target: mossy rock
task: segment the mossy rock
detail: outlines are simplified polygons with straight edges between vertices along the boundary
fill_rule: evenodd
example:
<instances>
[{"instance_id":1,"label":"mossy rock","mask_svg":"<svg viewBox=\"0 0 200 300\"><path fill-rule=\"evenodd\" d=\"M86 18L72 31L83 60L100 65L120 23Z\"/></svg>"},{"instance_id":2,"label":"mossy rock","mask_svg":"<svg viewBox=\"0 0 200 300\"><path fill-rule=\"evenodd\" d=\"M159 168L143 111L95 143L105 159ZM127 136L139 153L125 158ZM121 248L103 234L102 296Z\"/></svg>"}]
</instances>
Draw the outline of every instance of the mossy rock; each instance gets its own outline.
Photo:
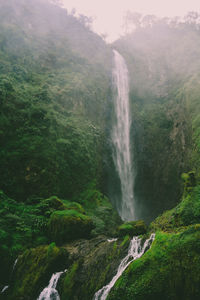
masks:
<instances>
[{"instance_id":1,"label":"mossy rock","mask_svg":"<svg viewBox=\"0 0 200 300\"><path fill-rule=\"evenodd\" d=\"M181 232L175 234L171 233L157 232L155 240L149 250L139 259L131 263L118 280L108 296L107 300L127 300L131 299L138 300L144 300L148 299L153 300L196 300L200 299L200 224L190 226Z\"/></svg>"},{"instance_id":2,"label":"mossy rock","mask_svg":"<svg viewBox=\"0 0 200 300\"><path fill-rule=\"evenodd\" d=\"M68 300L66 299L75 300L89 300L93 299L95 292L97 291L109 282L116 273L116 271L121 261L127 254L130 240L129 238L124 241L118 239L117 241L109 242L105 236L98 236L98 237L88 240L75 241L66 245L66 248L69 252L74 260L66 273L59 282L57 288L61 300Z\"/></svg>"},{"instance_id":3,"label":"mossy rock","mask_svg":"<svg viewBox=\"0 0 200 300\"><path fill-rule=\"evenodd\" d=\"M90 235L91 230L95 227L91 218L83 214L82 214L75 210L65 210L63 211L55 211L51 216L48 225L48 231L50 240L54 241L60 245L65 243L66 242L74 240L80 238L88 238Z\"/></svg>"},{"instance_id":4,"label":"mossy rock","mask_svg":"<svg viewBox=\"0 0 200 300\"><path fill-rule=\"evenodd\" d=\"M63 200L63 202L66 208L69 209L78 211L80 213L84 214L85 212L84 208L83 207L80 203L68 201L67 200Z\"/></svg>"},{"instance_id":5,"label":"mossy rock","mask_svg":"<svg viewBox=\"0 0 200 300\"><path fill-rule=\"evenodd\" d=\"M185 189L190 189L190 188L195 186L196 184L195 172L193 171L191 171L187 173L182 173L181 177L184 182Z\"/></svg>"},{"instance_id":6,"label":"mossy rock","mask_svg":"<svg viewBox=\"0 0 200 300\"><path fill-rule=\"evenodd\" d=\"M12 300L16 299L27 300L37 299L41 291L47 286L50 279L53 273L63 270L67 268L69 263L68 260L69 255L67 250L63 248L59 248L52 242L49 246L42 246L25 251L19 258L16 265L13 276L12 281L8 290L8 294L7 299Z\"/></svg>"},{"instance_id":7,"label":"mossy rock","mask_svg":"<svg viewBox=\"0 0 200 300\"><path fill-rule=\"evenodd\" d=\"M52 196L49 198L41 201L41 203L48 205L48 207L56 210L61 210L66 209L66 207L61 199L60 199L56 196Z\"/></svg>"},{"instance_id":8,"label":"mossy rock","mask_svg":"<svg viewBox=\"0 0 200 300\"><path fill-rule=\"evenodd\" d=\"M123 223L122 225L118 227L118 232L119 236L123 236L127 235L134 236L145 234L147 232L147 228L143 220L138 220L140 221L135 221Z\"/></svg>"}]
</instances>

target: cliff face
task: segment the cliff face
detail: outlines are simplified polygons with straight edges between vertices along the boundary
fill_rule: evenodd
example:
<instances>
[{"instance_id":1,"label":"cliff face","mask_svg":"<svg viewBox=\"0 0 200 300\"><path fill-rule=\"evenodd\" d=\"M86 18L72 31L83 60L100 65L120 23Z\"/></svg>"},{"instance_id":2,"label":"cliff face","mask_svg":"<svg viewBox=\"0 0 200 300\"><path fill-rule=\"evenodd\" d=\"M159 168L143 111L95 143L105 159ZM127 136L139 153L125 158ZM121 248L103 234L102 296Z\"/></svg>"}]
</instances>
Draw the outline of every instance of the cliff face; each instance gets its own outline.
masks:
<instances>
[{"instance_id":1,"label":"cliff face","mask_svg":"<svg viewBox=\"0 0 200 300\"><path fill-rule=\"evenodd\" d=\"M131 133L132 141L133 162L135 171L135 192L137 203L136 211L137 209L138 218L145 218L148 222L166 209L172 208L175 204L179 202L183 191L183 185L181 179L181 174L190 170L198 168L192 157L195 156L194 144L195 134L193 128L199 114L199 106L197 103L198 71L198 67L200 63L200 58L196 51L199 45L199 30L188 25L177 27L170 26L165 24L156 24L151 28L142 28L116 42L114 46L124 55L128 66L130 78L130 95L132 120L133 120Z\"/></svg>"},{"instance_id":2,"label":"cliff face","mask_svg":"<svg viewBox=\"0 0 200 300\"><path fill-rule=\"evenodd\" d=\"M199 73L200 57L196 50L199 45L199 27L187 24L183 24L173 27L165 24L164 29L156 25L148 29L142 29L116 43L116 47L125 55L129 64L131 88L132 114L134 120L132 129L134 142L133 146L136 166L136 176L135 189L138 202L138 214L142 214L148 220L166 208L173 208L164 212L150 224L149 230L157 233L152 248L140 259L132 263L117 282L109 295L107 299L128 299L132 298L140 300L147 299L198 299L200 295L199 285L200 281L199 267L200 263L199 248L200 196L199 192L200 188L200 165L199 161L200 153L199 133L200 123L200 106ZM161 31L167 33L167 35L160 35Z\"/></svg>"}]
</instances>

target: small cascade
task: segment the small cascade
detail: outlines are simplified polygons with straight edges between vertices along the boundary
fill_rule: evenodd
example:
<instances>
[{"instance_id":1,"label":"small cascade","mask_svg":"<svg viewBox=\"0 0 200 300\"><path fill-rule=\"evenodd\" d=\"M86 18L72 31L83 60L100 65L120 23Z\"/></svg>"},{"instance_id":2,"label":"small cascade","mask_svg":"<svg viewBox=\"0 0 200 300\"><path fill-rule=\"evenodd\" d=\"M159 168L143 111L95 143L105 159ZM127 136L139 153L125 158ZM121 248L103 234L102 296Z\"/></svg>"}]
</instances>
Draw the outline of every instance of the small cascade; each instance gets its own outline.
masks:
<instances>
[{"instance_id":1,"label":"small cascade","mask_svg":"<svg viewBox=\"0 0 200 300\"><path fill-rule=\"evenodd\" d=\"M110 283L95 293L93 300L105 300L107 297L110 291L118 279L122 274L126 268L130 265L130 263L139 258L148 250L155 238L155 234L151 234L150 238L146 240L143 246L142 247L141 241L143 240L138 237L133 237L133 239L131 240L127 256L122 260L119 266L116 274L110 282Z\"/></svg>"},{"instance_id":2,"label":"small cascade","mask_svg":"<svg viewBox=\"0 0 200 300\"><path fill-rule=\"evenodd\" d=\"M18 261L18 258L17 258L14 263L12 269L10 277L12 278L13 273L15 269L16 265ZM2 294L3 293L9 288L9 285L8 285L4 286L4 287L1 291L0 293Z\"/></svg>"},{"instance_id":3,"label":"small cascade","mask_svg":"<svg viewBox=\"0 0 200 300\"><path fill-rule=\"evenodd\" d=\"M18 261L19 257L15 260L15 261L13 265L12 272L13 274L13 270L14 271Z\"/></svg>"},{"instance_id":4,"label":"small cascade","mask_svg":"<svg viewBox=\"0 0 200 300\"><path fill-rule=\"evenodd\" d=\"M114 242L118 240L117 238L111 238L113 239L108 239L106 240L110 243Z\"/></svg>"},{"instance_id":5,"label":"small cascade","mask_svg":"<svg viewBox=\"0 0 200 300\"><path fill-rule=\"evenodd\" d=\"M135 212L135 208L134 191L134 180L132 164L130 140L130 131L131 121L129 107L129 81L128 70L124 58L114 49L114 66L112 74L113 79L113 83L115 94L114 104L115 116L115 121L113 124L112 132L111 134L113 146L113 158L116 169L118 173L121 185L121 190L122 198L120 204L116 203L117 211L118 209L119 214L123 220L132 220L136 219Z\"/></svg>"},{"instance_id":6,"label":"small cascade","mask_svg":"<svg viewBox=\"0 0 200 300\"><path fill-rule=\"evenodd\" d=\"M61 275L67 271L68 270L63 270L65 271L54 273L52 276L49 282L49 285L45 288L43 290L40 294L37 300L60 300L59 294L58 293L56 289L57 283Z\"/></svg>"},{"instance_id":7,"label":"small cascade","mask_svg":"<svg viewBox=\"0 0 200 300\"><path fill-rule=\"evenodd\" d=\"M6 287L5 285L1 291L1 294L5 292L9 287L7 284Z\"/></svg>"}]
</instances>

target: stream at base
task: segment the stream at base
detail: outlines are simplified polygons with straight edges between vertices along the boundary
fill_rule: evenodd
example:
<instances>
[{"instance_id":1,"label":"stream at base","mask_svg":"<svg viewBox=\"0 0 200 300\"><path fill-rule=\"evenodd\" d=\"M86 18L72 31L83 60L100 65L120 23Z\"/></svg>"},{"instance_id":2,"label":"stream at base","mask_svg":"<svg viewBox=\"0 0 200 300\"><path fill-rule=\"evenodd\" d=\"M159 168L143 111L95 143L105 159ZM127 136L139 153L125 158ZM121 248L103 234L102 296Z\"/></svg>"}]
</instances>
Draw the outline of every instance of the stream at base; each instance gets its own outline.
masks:
<instances>
[{"instance_id":1,"label":"stream at base","mask_svg":"<svg viewBox=\"0 0 200 300\"><path fill-rule=\"evenodd\" d=\"M130 264L130 263L139 258L149 249L151 245L155 238L155 234L151 234L150 238L146 240L142 247L142 241L143 240L138 237L133 237L133 238L130 243L128 253L126 257L122 260L119 266L116 274L110 282L105 286L95 293L93 300L105 300L107 297L110 291L116 282L125 270Z\"/></svg>"}]
</instances>

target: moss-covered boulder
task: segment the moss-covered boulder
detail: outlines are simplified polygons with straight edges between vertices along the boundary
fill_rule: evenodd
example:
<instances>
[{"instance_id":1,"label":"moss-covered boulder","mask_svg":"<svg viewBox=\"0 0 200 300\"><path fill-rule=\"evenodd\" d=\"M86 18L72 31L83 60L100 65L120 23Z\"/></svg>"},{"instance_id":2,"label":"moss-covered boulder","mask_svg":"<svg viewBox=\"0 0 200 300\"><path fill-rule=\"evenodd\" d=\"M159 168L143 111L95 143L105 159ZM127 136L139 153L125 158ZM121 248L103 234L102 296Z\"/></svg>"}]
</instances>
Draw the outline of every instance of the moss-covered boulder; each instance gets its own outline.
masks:
<instances>
[{"instance_id":1,"label":"moss-covered boulder","mask_svg":"<svg viewBox=\"0 0 200 300\"><path fill-rule=\"evenodd\" d=\"M114 287L111 291L107 299L110 300L128 300L132 299L137 300L161 300L195 300L200 299L200 225L192 225L182 232L176 233L169 233L157 232L155 240L150 250L144 254L141 258L131 263L127 270L122 275L116 283Z\"/></svg>"},{"instance_id":2,"label":"moss-covered boulder","mask_svg":"<svg viewBox=\"0 0 200 300\"><path fill-rule=\"evenodd\" d=\"M88 238L90 235L91 230L94 228L93 222L91 218L73 209L69 209L67 210L59 211L55 211L51 216L49 221L48 228L49 237L51 241L54 241L60 245L72 240L74 240L80 238Z\"/></svg>"},{"instance_id":3,"label":"moss-covered boulder","mask_svg":"<svg viewBox=\"0 0 200 300\"><path fill-rule=\"evenodd\" d=\"M51 208L55 210L61 210L66 209L66 207L62 200L60 199L56 196L53 196L49 198L41 201L41 207L42 205L46 206L45 205L49 207L47 208Z\"/></svg>"},{"instance_id":4,"label":"moss-covered boulder","mask_svg":"<svg viewBox=\"0 0 200 300\"><path fill-rule=\"evenodd\" d=\"M131 236L135 236L139 235L144 234L147 232L147 228L143 220L138 220L140 221L133 221L124 223L120 226L118 228L118 232L119 236L123 236L127 235L127 234Z\"/></svg>"},{"instance_id":5,"label":"moss-covered boulder","mask_svg":"<svg viewBox=\"0 0 200 300\"><path fill-rule=\"evenodd\" d=\"M13 299L28 300L37 299L41 291L47 286L50 279L53 273L66 269L68 266L68 251L63 248L59 248L53 243L48 246L42 246L25 251L19 258L16 265L14 272L12 281L8 290L7 300L15 300Z\"/></svg>"}]
</instances>

